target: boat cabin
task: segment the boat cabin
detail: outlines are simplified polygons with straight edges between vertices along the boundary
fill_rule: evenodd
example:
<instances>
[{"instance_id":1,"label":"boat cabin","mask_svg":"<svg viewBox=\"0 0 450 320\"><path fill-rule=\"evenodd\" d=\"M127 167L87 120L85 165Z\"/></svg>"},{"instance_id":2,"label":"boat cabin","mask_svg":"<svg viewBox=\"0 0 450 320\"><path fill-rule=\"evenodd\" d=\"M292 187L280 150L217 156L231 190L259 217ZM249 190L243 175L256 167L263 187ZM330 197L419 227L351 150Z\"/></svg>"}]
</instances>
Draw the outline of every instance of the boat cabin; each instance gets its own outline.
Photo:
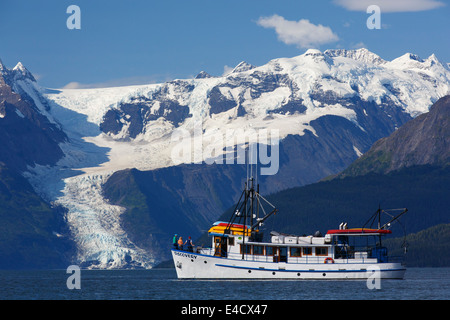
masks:
<instances>
[{"instance_id":1,"label":"boat cabin","mask_svg":"<svg viewBox=\"0 0 450 320\"><path fill-rule=\"evenodd\" d=\"M276 232L271 232L270 242L263 242L262 233L251 231L250 226L236 225L230 225L226 222L219 221L209 230L209 234L212 238L212 249L202 249L201 253L223 258L270 262L301 263L334 263L361 262L374 263L387 261L387 249L381 246L381 236L391 233L391 230L362 228L330 230L323 237L319 232L314 235L302 236L283 234Z\"/></svg>"}]
</instances>

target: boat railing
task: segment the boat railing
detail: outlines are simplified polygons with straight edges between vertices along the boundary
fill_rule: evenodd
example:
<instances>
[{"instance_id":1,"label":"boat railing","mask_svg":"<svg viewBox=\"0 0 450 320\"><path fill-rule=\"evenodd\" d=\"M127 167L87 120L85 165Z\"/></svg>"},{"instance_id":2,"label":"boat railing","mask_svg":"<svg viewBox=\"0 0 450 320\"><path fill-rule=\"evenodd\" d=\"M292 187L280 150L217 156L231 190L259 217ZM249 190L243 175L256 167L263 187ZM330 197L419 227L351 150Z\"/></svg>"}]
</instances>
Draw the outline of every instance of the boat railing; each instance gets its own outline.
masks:
<instances>
[{"instance_id":1,"label":"boat railing","mask_svg":"<svg viewBox=\"0 0 450 320\"><path fill-rule=\"evenodd\" d=\"M299 263L307 264L310 263L327 263L331 262L341 264L363 263L372 264L378 260L372 257L368 257L364 252L361 253L357 252L351 255L341 256L337 258L333 256L312 256L304 255L300 257L286 256L288 257L281 257L270 255L266 255L244 254L244 258L242 255L242 253L230 252L221 255L217 253L214 249L210 248L202 248L201 250L197 251L197 253L210 256L215 256L230 259L238 260L242 260L242 258L247 261L262 262L276 262ZM329 261L330 258L333 258L333 260Z\"/></svg>"}]
</instances>

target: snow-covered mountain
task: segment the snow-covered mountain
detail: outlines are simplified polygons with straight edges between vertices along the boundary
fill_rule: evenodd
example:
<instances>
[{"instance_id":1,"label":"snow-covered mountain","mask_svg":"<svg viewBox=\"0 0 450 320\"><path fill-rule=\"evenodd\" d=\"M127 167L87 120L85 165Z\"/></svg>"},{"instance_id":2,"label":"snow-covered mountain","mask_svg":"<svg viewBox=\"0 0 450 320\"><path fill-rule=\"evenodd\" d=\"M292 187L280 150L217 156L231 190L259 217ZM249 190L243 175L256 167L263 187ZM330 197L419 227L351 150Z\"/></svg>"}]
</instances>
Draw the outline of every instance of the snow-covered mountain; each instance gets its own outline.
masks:
<instances>
[{"instance_id":1,"label":"snow-covered mountain","mask_svg":"<svg viewBox=\"0 0 450 320\"><path fill-rule=\"evenodd\" d=\"M18 91L22 90L34 99L44 114L67 134L69 140L59 144L65 155L56 166L35 166L27 171L26 175L35 188L47 199L61 204L68 208L67 219L79 248L78 263L95 263L97 267L150 266L160 259L148 248L144 249L132 242L120 223L120 216L124 209L110 204L103 197L101 186L113 172L126 169L152 170L176 165L173 160L173 148L180 142L173 139L173 132L180 129L194 136L200 126L202 143L215 150L223 150L223 139L229 140L228 132L254 132L261 129L277 130L280 140L280 160L278 173L266 179L271 182L266 192L273 192L289 187L314 182L327 175L339 172L368 149L378 139L388 135L409 120L426 111L440 97L450 93L450 69L433 55L424 60L412 54L406 54L392 61L387 61L365 49L353 50L309 50L297 57L276 59L258 67L242 62L227 75L214 77L203 71L194 79L180 79L160 84L98 89L64 89L52 90L39 87L34 80L16 80ZM212 219L222 212L201 213L205 220ZM258 135L247 135L250 142L257 141ZM202 161L206 160L208 154L203 153ZM200 160L191 158L192 162Z\"/></svg>"},{"instance_id":2,"label":"snow-covered mountain","mask_svg":"<svg viewBox=\"0 0 450 320\"><path fill-rule=\"evenodd\" d=\"M160 139L169 135L176 128L193 129L193 122L202 121L204 137L215 133L218 128L242 128L259 127L280 129L281 139L290 134L303 135L305 131L315 132L310 123L325 115L333 115L345 118L366 131L365 123L370 118L386 117L394 129L408 119L426 111L430 105L449 90L449 70L432 55L423 61L415 55L407 54L392 61L386 61L366 49L353 50L328 50L323 53L317 50L309 50L298 57L275 59L260 67L255 67L243 62L227 75L220 77L203 77L142 86L82 90L72 89L61 90L45 95L55 104L87 116L87 121L99 127L104 134L93 137L89 140L100 146L111 148L109 164L104 164L112 169L134 167L145 170L171 165L170 154L161 153L170 139ZM155 149L161 151L156 153L156 157L148 157L147 154L155 154ZM384 136L387 132L378 132L377 138ZM84 135L84 128L80 127L80 134ZM128 159L124 159L123 154L129 155ZM355 148L364 149L361 145Z\"/></svg>"},{"instance_id":3,"label":"snow-covered mountain","mask_svg":"<svg viewBox=\"0 0 450 320\"><path fill-rule=\"evenodd\" d=\"M69 237L64 236L67 230L63 221L63 212L55 206L51 206L40 198L28 181L21 174L29 167L38 165L43 166L55 166L58 161L64 157L60 144L68 141L66 135L57 124L44 115L47 112L38 97L46 101L34 87L35 79L27 69L20 63L14 68L8 69L0 62L0 232L1 236L0 247L0 269L29 268L60 268L67 264L68 257L72 256L74 247Z\"/></svg>"},{"instance_id":4,"label":"snow-covered mountain","mask_svg":"<svg viewBox=\"0 0 450 320\"><path fill-rule=\"evenodd\" d=\"M19 62L13 69L6 68L0 60L0 161L9 167L20 170L24 170L27 165L39 164L44 165L52 165L63 156L63 152L59 148L58 144L66 140L66 136L59 126L47 116L46 101L35 86L35 80L31 73Z\"/></svg>"}]
</instances>

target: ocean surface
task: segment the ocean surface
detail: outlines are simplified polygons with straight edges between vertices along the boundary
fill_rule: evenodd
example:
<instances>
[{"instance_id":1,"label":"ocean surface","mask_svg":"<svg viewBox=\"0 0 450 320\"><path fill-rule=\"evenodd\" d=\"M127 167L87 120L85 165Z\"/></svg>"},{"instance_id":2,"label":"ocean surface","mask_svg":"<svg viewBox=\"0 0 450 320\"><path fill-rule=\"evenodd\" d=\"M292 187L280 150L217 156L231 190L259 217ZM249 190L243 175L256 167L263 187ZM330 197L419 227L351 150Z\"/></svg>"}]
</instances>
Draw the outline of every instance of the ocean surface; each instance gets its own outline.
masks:
<instances>
[{"instance_id":1,"label":"ocean surface","mask_svg":"<svg viewBox=\"0 0 450 320\"><path fill-rule=\"evenodd\" d=\"M67 285L67 279L73 275L65 270L29 271L0 271L0 300L17 300L178 300L331 300L450 300L450 268L408 268L404 280L381 280L381 289L368 289L367 285L365 280L341 281L317 280L278 281L274 280L257 281L227 280L216 281L208 280L177 280L174 269L130 270L81 270L79 280L80 289L69 289Z\"/></svg>"}]
</instances>

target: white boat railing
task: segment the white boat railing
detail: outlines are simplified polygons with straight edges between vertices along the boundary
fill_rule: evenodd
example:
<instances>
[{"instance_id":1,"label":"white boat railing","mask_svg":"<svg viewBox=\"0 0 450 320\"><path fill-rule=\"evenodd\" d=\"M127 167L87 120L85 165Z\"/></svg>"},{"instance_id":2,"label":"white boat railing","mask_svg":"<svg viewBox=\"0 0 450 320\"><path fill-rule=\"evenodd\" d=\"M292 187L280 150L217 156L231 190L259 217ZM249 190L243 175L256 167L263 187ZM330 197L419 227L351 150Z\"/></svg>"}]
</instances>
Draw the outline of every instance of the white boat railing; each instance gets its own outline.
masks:
<instances>
[{"instance_id":1,"label":"white boat railing","mask_svg":"<svg viewBox=\"0 0 450 320\"><path fill-rule=\"evenodd\" d=\"M364 255L360 255L357 257L336 258L335 260L333 256L309 256L295 257L289 256L285 257L284 262L282 258L274 256L264 255L244 254L244 261L265 262L282 262L302 264L324 263L328 262L326 259L332 258L333 260L329 262L340 264L350 264L355 263L362 264L366 263L371 264L378 262L376 258L369 258ZM231 252L227 252L226 256L221 258L223 258L238 260L242 260L242 253ZM215 250L211 248L203 248L199 250L196 252L203 255L211 256L215 256Z\"/></svg>"}]
</instances>

